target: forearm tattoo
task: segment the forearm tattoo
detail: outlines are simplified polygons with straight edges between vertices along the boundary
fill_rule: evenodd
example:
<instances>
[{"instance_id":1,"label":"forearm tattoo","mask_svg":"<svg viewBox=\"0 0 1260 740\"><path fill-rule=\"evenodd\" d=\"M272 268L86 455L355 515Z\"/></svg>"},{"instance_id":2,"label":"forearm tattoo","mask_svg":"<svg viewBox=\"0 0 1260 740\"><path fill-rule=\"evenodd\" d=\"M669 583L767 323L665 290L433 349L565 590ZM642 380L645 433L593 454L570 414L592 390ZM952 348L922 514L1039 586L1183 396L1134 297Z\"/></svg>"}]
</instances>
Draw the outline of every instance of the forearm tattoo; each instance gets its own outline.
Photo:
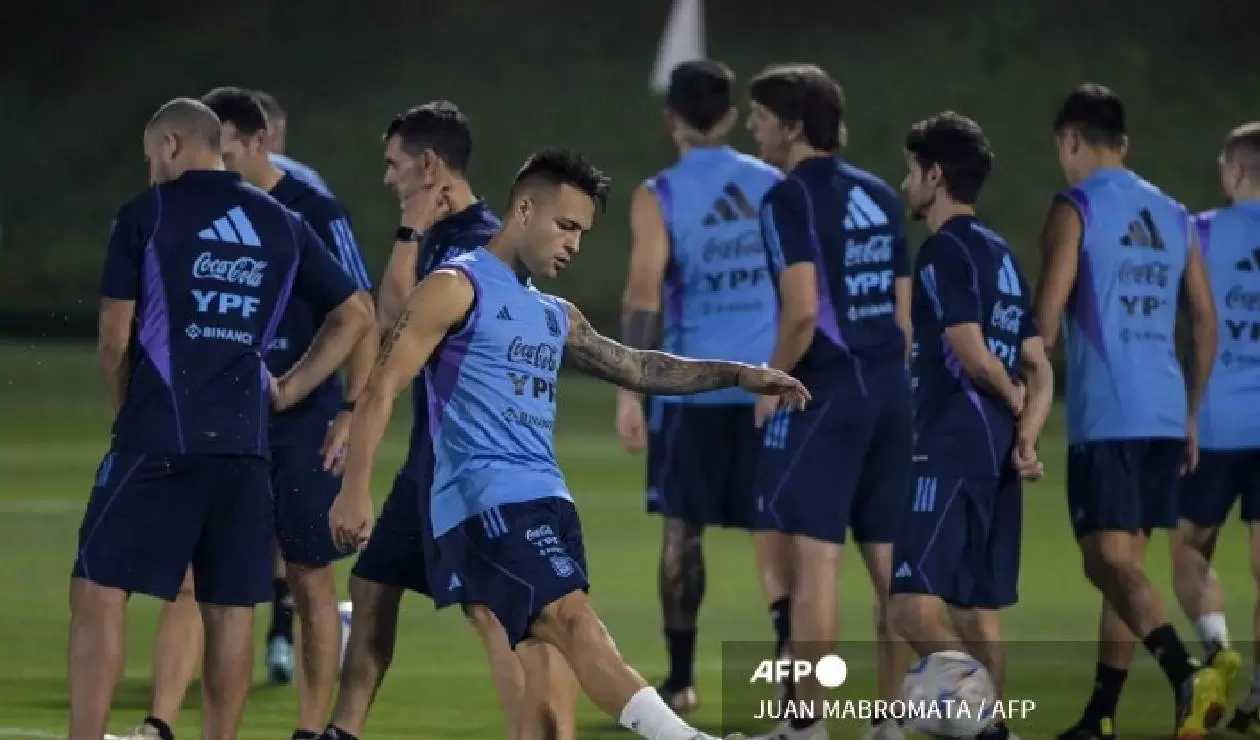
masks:
<instances>
[{"instance_id":1,"label":"forearm tattoo","mask_svg":"<svg viewBox=\"0 0 1260 740\"><path fill-rule=\"evenodd\" d=\"M654 349L658 346L660 329L660 314L656 311L628 308L623 311L622 321L623 343L629 347L642 350Z\"/></svg>"},{"instance_id":2,"label":"forearm tattoo","mask_svg":"<svg viewBox=\"0 0 1260 740\"><path fill-rule=\"evenodd\" d=\"M570 329L565 354L566 361L579 371L616 384L629 390L648 395L665 395L688 394L738 385L740 364L728 362L692 360L657 351L632 349L599 334L576 309L569 307Z\"/></svg>"}]
</instances>

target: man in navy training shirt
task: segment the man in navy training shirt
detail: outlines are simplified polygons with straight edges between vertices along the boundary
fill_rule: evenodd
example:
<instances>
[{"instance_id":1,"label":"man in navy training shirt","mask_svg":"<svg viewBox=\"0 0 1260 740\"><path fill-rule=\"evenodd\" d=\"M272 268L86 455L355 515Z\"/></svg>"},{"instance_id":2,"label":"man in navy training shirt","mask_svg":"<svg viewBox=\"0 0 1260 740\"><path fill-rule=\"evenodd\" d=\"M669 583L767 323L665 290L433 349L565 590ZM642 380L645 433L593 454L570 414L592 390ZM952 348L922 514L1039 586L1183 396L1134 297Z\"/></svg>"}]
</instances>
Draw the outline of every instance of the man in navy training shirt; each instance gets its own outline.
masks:
<instances>
[{"instance_id":1,"label":"man in navy training shirt","mask_svg":"<svg viewBox=\"0 0 1260 740\"><path fill-rule=\"evenodd\" d=\"M293 680L295 670L293 640L294 599L290 593L288 580L285 576L284 559L278 546L275 557L275 575L270 622L267 634L267 649L266 658L269 680L277 684L287 684ZM326 182L315 169L284 154L287 144L288 114L275 97L263 90L255 90L254 95L262 107L267 120L267 142L272 163L289 175L306 184L327 197L335 197Z\"/></svg>"},{"instance_id":2,"label":"man in navy training shirt","mask_svg":"<svg viewBox=\"0 0 1260 740\"><path fill-rule=\"evenodd\" d=\"M326 196L333 197L332 191L320 174L310 166L286 155L288 114L275 97L263 90L256 90L255 94L267 118L268 143L270 151L269 156L273 164Z\"/></svg>"},{"instance_id":3,"label":"man in navy training shirt","mask_svg":"<svg viewBox=\"0 0 1260 740\"><path fill-rule=\"evenodd\" d=\"M1210 564L1220 530L1237 498L1241 517L1250 529L1252 573L1260 576L1260 430L1260 382L1260 316L1260 194L1260 121L1236 127L1228 136L1219 157L1220 181L1230 204L1195 216L1200 247L1218 308L1218 351L1199 415L1200 466L1185 479L1181 494L1180 521L1172 543L1175 591L1187 617L1192 620L1208 653L1219 652L1218 662L1233 652L1225 619L1223 590ZM1260 641L1254 643L1253 672L1249 693L1239 705L1228 727L1243 733L1260 729ZM1253 627L1260 623L1259 608L1253 612ZM1241 654L1234 661L1241 667Z\"/></svg>"},{"instance_id":4,"label":"man in navy training shirt","mask_svg":"<svg viewBox=\"0 0 1260 740\"><path fill-rule=\"evenodd\" d=\"M732 104L733 72L717 61L684 62L672 71L666 102L666 126L680 153L680 160L637 188L631 201L631 252L623 305L623 342L638 349L660 348L679 355L762 364L769 361L775 336L775 300L758 223L757 204L780 176L774 168L725 144L738 114ZM684 714L697 706L694 673L697 618L706 583L702 539L705 526L716 525L751 530L755 523L755 468L761 441L753 422L754 396L737 388L692 396L651 398L649 423L640 396L624 389L618 392L616 424L623 446L633 453L648 448L648 511L662 513L664 522L659 568L659 590L670 668L660 690L674 710Z\"/></svg>"},{"instance_id":5,"label":"man in navy training shirt","mask_svg":"<svg viewBox=\"0 0 1260 740\"><path fill-rule=\"evenodd\" d=\"M428 397L421 382L413 387L413 422L407 457L377 518L371 538L359 557L351 574L352 624L335 708L326 732L333 740L353 739L362 732L371 705L393 656L400 602L405 589L431 597L437 609L461 602L463 594L458 575L439 564L429 523L429 492L433 471L433 448L428 429ZM472 136L467 118L453 102L433 101L396 115L385 130L385 182L398 196L402 220L381 287L378 320L383 332L391 329L409 295L421 279L446 259L487 244L500 227L499 219L474 194L466 176L472 152ZM491 659L492 672L510 736L515 737L514 724L523 711L547 712L561 730L560 737L573 737L576 732L576 681L567 676L568 691L558 692L559 706L521 708L527 672L508 644L500 625L481 612L468 615ZM546 692L531 692L530 697L544 698Z\"/></svg>"},{"instance_id":6,"label":"man in navy training shirt","mask_svg":"<svg viewBox=\"0 0 1260 740\"><path fill-rule=\"evenodd\" d=\"M897 700L908 656L889 627L886 614L897 509L909 480L913 404L906 365L909 349L910 268L900 199L884 181L838 158L844 134L844 102L840 86L818 66L774 66L752 80L749 125L764 160L782 169L787 176L767 193L761 207L762 229L779 301L778 335L770 365L803 381L815 399L801 412L782 409L771 416L772 405L760 401L756 424L765 431L758 478L759 560L780 645L790 644L792 657L815 661L832 650L837 628L837 583L847 530L852 527L876 593L880 698ZM809 738L825 736L824 723L796 718L782 723L774 736ZM795 687L809 700L820 701L825 690L814 680ZM898 733L893 722L882 733Z\"/></svg>"},{"instance_id":7,"label":"man in navy training shirt","mask_svg":"<svg viewBox=\"0 0 1260 740\"><path fill-rule=\"evenodd\" d=\"M684 724L650 685L623 661L588 601L585 550L577 515L555 457L553 436L557 377L563 355L577 369L646 394L683 394L740 385L753 392L780 395L787 404L803 404L809 395L800 383L776 371L729 362L689 360L658 352L633 350L598 335L571 304L533 289L530 277L554 278L574 257L609 184L603 174L577 153L548 149L529 158L514 182L503 227L487 246L454 258L420 282L387 340L354 418L343 488L332 517L335 537L351 548L367 539L371 528L370 474L397 395L422 371L430 397L430 425L435 453L431 524L442 560L459 575L470 612L487 611L502 627L512 648L545 642L564 656L593 703L627 728L651 740L687 740L710 737ZM544 718L533 716L516 728L524 736L546 736Z\"/></svg>"},{"instance_id":8,"label":"man in navy training shirt","mask_svg":"<svg viewBox=\"0 0 1260 740\"><path fill-rule=\"evenodd\" d=\"M137 592L173 601L190 564L211 650L204 661L203 737L234 738L250 684L253 606L268 599L273 530L268 457L270 408L289 409L320 387L346 359L372 323L369 296L357 290L307 224L269 196L222 169L219 119L202 103L181 97L164 105L145 127L144 146L153 185L121 208L113 227L103 273L99 352L111 403L117 411L110 451L101 464L83 521L71 587L70 667L71 739L99 740L105 732L112 699L121 674L127 596ZM262 360L292 296L329 312L312 351L276 381Z\"/></svg>"},{"instance_id":9,"label":"man in navy training shirt","mask_svg":"<svg viewBox=\"0 0 1260 740\"><path fill-rule=\"evenodd\" d=\"M372 330L359 341L347 364L348 393L334 376L294 409L272 415L269 436L276 533L303 627L302 651L306 674L299 692L296 738L315 737L323 726L338 670L341 625L337 609L334 561L343 557L327 533L327 513L337 492L341 449L348 434L349 410L372 367L380 337ZM217 88L201 98L222 123L221 149L225 165L305 218L361 291L371 288L346 216L337 202L274 167L267 158L265 118L253 94L239 88ZM147 719L124 738L169 738L201 652L202 631L189 574L176 602L163 609L154 654L153 702ZM309 348L323 319L323 312L300 300L292 300L287 309L266 354L269 371L281 375Z\"/></svg>"},{"instance_id":10,"label":"man in navy training shirt","mask_svg":"<svg viewBox=\"0 0 1260 740\"><path fill-rule=\"evenodd\" d=\"M1115 737L1114 714L1137 635L1156 659L1174 689L1177 738L1200 738L1225 710L1225 686L1219 671L1191 659L1145 572L1145 552L1150 531L1175 527L1181 476L1197 467L1197 413L1216 354L1216 315L1208 279L1189 214L1181 205L1123 166L1128 144L1124 105L1110 89L1085 83L1065 99L1053 123L1059 163L1071 188L1057 195L1047 215L1041 238L1043 260L1036 300L1036 321L1049 349L1056 343L1062 321L1067 340L1068 505L1075 537L1083 556L1085 575L1104 595L1094 690L1080 721L1060 736L1066 740ZM1194 350L1189 389L1178 361L1174 336L1179 303L1188 307Z\"/></svg>"},{"instance_id":11,"label":"man in navy training shirt","mask_svg":"<svg viewBox=\"0 0 1260 740\"><path fill-rule=\"evenodd\" d=\"M894 551L891 609L894 626L922 658L944 650L965 650L984 665L1002 697L1006 664L999 610L1016 604L1022 529L1022 476L1041 477L1036 446L1053 402L1053 371L1032 317L1030 288L1005 241L975 217L975 204L993 163L993 151L978 124L948 111L915 124L906 136L907 174L902 187L911 217L925 222L931 234L916 255L912 316L916 336L912 356L916 433L912 466L914 488L905 492ZM979 737L1005 740L1012 735L1001 717Z\"/></svg>"}]
</instances>

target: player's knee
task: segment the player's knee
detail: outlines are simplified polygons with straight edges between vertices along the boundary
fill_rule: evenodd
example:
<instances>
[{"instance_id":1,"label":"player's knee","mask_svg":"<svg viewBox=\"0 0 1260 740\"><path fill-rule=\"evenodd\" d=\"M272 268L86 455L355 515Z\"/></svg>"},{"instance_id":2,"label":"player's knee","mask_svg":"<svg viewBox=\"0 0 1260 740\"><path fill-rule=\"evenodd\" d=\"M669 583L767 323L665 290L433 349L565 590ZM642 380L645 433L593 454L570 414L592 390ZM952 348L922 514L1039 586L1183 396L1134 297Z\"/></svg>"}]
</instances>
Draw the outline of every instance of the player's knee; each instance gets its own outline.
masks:
<instances>
[{"instance_id":1,"label":"player's knee","mask_svg":"<svg viewBox=\"0 0 1260 740\"><path fill-rule=\"evenodd\" d=\"M1210 526L1206 527L1182 518L1171 539L1173 557L1184 557L1198 555L1209 560L1213 557L1216 544L1218 528Z\"/></svg>"},{"instance_id":2,"label":"player's knee","mask_svg":"<svg viewBox=\"0 0 1260 740\"><path fill-rule=\"evenodd\" d=\"M587 644L593 641L607 639L607 633L590 604L589 600L584 592L573 592L544 607L535 624L535 632L544 636L545 641L559 645L574 645Z\"/></svg>"},{"instance_id":3,"label":"player's knee","mask_svg":"<svg viewBox=\"0 0 1260 740\"><path fill-rule=\"evenodd\" d=\"M351 630L351 644L365 646L378 661L387 665L392 661L396 623L401 594L398 589L374 583L352 576L349 589L352 603Z\"/></svg>"},{"instance_id":4,"label":"player's knee","mask_svg":"<svg viewBox=\"0 0 1260 740\"><path fill-rule=\"evenodd\" d=\"M1141 559L1135 556L1135 549L1119 538L1105 538L1099 537L1083 543L1082 547L1084 571L1087 578L1094 586L1104 591L1108 590L1133 570L1142 571Z\"/></svg>"},{"instance_id":5,"label":"player's knee","mask_svg":"<svg viewBox=\"0 0 1260 740\"><path fill-rule=\"evenodd\" d=\"M896 594L889 599L887 610L887 620L893 633L907 640L912 640L929 630L942 619L943 611L940 599L934 596L918 594Z\"/></svg>"},{"instance_id":6,"label":"player's knee","mask_svg":"<svg viewBox=\"0 0 1260 740\"><path fill-rule=\"evenodd\" d=\"M296 603L299 609L324 609L335 608L336 600L335 572L331 565L313 566L289 563L287 567L287 577Z\"/></svg>"}]
</instances>

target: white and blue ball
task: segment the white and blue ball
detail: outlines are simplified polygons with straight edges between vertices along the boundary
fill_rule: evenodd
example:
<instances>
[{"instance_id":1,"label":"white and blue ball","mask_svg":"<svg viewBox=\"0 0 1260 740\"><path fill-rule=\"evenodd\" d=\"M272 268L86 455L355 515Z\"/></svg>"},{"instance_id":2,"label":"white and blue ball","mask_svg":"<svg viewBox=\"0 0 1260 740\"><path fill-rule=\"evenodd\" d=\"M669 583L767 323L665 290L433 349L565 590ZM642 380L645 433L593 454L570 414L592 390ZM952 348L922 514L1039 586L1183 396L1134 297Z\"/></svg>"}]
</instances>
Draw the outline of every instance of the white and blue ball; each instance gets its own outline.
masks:
<instances>
[{"instance_id":1,"label":"white and blue ball","mask_svg":"<svg viewBox=\"0 0 1260 740\"><path fill-rule=\"evenodd\" d=\"M917 661L903 680L902 693L908 707L916 716L907 716L906 726L911 730L934 737L951 738L974 737L992 724L996 692L993 681L984 666L974 658L960 651L941 651L927 656ZM920 713L920 709L930 707L935 702L936 712Z\"/></svg>"}]
</instances>

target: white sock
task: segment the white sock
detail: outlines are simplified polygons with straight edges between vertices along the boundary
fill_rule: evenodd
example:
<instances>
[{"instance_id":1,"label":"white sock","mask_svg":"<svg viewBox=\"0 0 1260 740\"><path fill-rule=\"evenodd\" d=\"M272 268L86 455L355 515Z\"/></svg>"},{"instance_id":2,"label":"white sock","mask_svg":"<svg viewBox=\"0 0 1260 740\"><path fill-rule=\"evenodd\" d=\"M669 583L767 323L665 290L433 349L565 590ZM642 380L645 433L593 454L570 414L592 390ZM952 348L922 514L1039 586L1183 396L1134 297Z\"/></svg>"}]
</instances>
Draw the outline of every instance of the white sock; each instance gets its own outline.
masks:
<instances>
[{"instance_id":1,"label":"white sock","mask_svg":"<svg viewBox=\"0 0 1260 740\"><path fill-rule=\"evenodd\" d=\"M655 688L649 686L640 690L632 696L623 709L618 721L620 725L648 740L691 740L700 733L678 717L663 700Z\"/></svg>"},{"instance_id":2,"label":"white sock","mask_svg":"<svg viewBox=\"0 0 1260 740\"><path fill-rule=\"evenodd\" d=\"M1217 646L1226 647L1230 645L1225 615L1220 612L1213 612L1201 616L1195 620L1195 628L1204 646L1211 649Z\"/></svg>"}]
</instances>

